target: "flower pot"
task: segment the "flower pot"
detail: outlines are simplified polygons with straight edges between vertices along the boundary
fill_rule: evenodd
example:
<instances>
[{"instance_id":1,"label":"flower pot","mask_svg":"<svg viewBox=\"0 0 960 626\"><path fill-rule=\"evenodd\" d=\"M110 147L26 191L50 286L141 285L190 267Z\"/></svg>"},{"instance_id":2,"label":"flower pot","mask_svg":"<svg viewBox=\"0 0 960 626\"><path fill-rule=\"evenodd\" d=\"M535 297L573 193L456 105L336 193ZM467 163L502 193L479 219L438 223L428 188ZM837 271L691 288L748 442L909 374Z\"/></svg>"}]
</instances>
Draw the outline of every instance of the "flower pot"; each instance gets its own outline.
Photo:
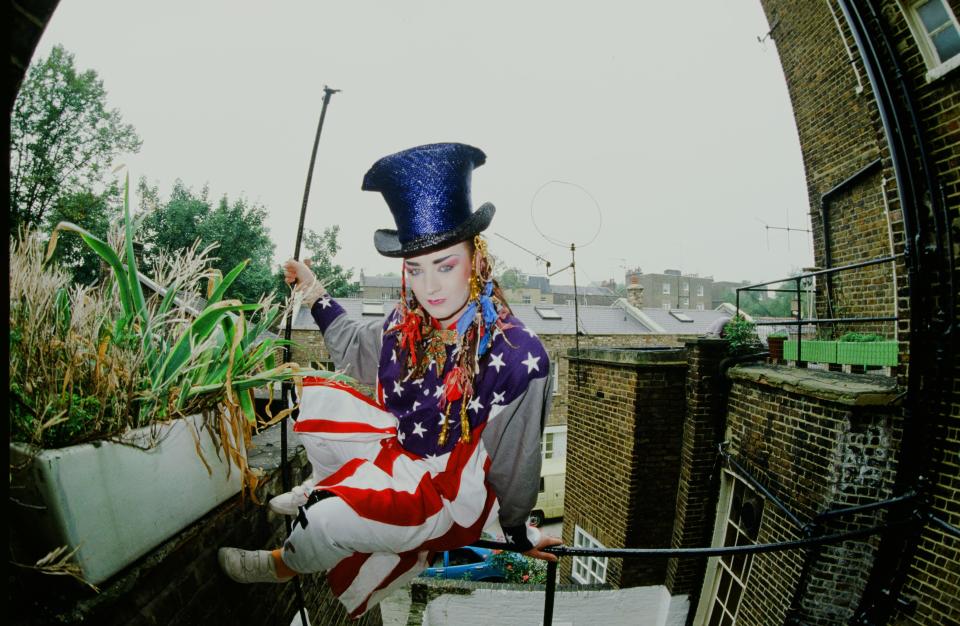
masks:
<instances>
[{"instance_id":1,"label":"flower pot","mask_svg":"<svg viewBox=\"0 0 960 626\"><path fill-rule=\"evenodd\" d=\"M769 358L772 363L778 363L784 360L784 343L786 339L785 337L771 336L767 338L767 342L769 354Z\"/></svg>"},{"instance_id":2,"label":"flower pot","mask_svg":"<svg viewBox=\"0 0 960 626\"><path fill-rule=\"evenodd\" d=\"M837 349L837 362L844 364L882 366L896 366L898 362L898 341L879 341L877 342L839 342Z\"/></svg>"},{"instance_id":3,"label":"flower pot","mask_svg":"<svg viewBox=\"0 0 960 626\"><path fill-rule=\"evenodd\" d=\"M796 360L818 363L827 363L836 362L837 350L837 341L803 340L801 344L802 355L798 358L797 351L797 340L784 341L784 358L787 360L798 361Z\"/></svg>"},{"instance_id":4,"label":"flower pot","mask_svg":"<svg viewBox=\"0 0 960 626\"><path fill-rule=\"evenodd\" d=\"M196 415L133 431L122 436L123 443L100 441L58 449L40 450L23 444L11 443L11 496L17 500L11 507L19 528L20 552L16 557L21 562L37 559L61 545L77 548L74 558L89 583L97 584L107 579L241 490L241 472L235 464L226 461L215 440L219 434L215 421ZM208 471L198 456L195 436L212 473Z\"/></svg>"}]
</instances>

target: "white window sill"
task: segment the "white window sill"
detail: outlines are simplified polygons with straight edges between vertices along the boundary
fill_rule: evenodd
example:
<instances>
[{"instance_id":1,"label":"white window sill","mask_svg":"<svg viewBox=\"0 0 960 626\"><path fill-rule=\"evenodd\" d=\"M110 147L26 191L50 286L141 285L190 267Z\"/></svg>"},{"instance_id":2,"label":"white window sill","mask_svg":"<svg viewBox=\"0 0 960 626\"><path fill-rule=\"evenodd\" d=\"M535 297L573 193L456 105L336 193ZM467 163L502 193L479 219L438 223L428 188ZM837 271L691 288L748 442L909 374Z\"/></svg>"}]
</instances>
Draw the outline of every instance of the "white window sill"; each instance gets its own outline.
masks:
<instances>
[{"instance_id":1,"label":"white window sill","mask_svg":"<svg viewBox=\"0 0 960 626\"><path fill-rule=\"evenodd\" d=\"M960 55L955 55L950 59L943 63L929 70L926 75L926 81L929 83L934 81L946 75L958 67L960 67Z\"/></svg>"}]
</instances>

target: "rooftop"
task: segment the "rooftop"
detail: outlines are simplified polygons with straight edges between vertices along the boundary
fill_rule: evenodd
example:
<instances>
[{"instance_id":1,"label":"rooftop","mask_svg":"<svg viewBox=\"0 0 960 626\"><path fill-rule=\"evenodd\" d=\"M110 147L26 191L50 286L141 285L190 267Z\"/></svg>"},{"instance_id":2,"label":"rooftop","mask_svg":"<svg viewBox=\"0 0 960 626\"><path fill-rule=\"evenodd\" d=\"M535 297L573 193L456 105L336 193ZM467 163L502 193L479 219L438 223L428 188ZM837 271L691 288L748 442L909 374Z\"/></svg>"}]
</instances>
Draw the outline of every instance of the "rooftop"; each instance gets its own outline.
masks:
<instances>
[{"instance_id":1,"label":"rooftop","mask_svg":"<svg viewBox=\"0 0 960 626\"><path fill-rule=\"evenodd\" d=\"M705 333L712 322L727 315L720 311L705 311L683 310L682 314L690 318L692 322L682 322L670 312L657 308L641 309L644 316L655 321L656 325L646 324L644 319L619 306L579 305L580 332L587 335L626 335L660 333L667 334L700 335ZM552 334L573 335L575 308L572 304L511 304L510 308L526 327L538 334ZM336 300L346 311L347 315L356 320L374 320L384 317L396 304L396 300L366 300L359 298L341 298ZM297 330L316 330L316 325L308 309L302 307L294 321L293 328Z\"/></svg>"}]
</instances>

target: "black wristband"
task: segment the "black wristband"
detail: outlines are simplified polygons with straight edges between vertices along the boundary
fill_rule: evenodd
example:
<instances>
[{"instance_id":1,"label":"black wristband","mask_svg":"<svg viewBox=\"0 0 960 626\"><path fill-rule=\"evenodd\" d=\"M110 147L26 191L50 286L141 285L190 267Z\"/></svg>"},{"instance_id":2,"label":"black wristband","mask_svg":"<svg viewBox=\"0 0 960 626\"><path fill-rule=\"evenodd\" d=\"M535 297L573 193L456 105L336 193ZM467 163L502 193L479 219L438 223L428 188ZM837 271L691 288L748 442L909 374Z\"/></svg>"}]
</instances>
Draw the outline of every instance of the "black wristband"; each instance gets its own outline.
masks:
<instances>
[{"instance_id":1,"label":"black wristband","mask_svg":"<svg viewBox=\"0 0 960 626\"><path fill-rule=\"evenodd\" d=\"M529 540L527 536L527 529L526 525L518 525L516 526L502 527L505 541L514 550L518 552L527 552L535 547Z\"/></svg>"}]
</instances>

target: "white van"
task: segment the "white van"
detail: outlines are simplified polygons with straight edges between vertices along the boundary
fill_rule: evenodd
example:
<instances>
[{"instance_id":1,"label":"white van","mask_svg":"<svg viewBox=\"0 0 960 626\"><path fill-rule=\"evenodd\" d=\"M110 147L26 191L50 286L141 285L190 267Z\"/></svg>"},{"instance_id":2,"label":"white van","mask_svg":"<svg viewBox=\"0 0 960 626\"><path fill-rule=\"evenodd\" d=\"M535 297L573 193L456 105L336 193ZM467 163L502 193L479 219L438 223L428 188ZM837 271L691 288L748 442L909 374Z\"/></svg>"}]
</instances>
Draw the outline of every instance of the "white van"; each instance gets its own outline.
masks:
<instances>
[{"instance_id":1,"label":"white van","mask_svg":"<svg viewBox=\"0 0 960 626\"><path fill-rule=\"evenodd\" d=\"M536 504L530 516L530 523L535 526L540 526L545 519L563 517L565 486L565 457L547 459L542 461L539 492Z\"/></svg>"}]
</instances>

